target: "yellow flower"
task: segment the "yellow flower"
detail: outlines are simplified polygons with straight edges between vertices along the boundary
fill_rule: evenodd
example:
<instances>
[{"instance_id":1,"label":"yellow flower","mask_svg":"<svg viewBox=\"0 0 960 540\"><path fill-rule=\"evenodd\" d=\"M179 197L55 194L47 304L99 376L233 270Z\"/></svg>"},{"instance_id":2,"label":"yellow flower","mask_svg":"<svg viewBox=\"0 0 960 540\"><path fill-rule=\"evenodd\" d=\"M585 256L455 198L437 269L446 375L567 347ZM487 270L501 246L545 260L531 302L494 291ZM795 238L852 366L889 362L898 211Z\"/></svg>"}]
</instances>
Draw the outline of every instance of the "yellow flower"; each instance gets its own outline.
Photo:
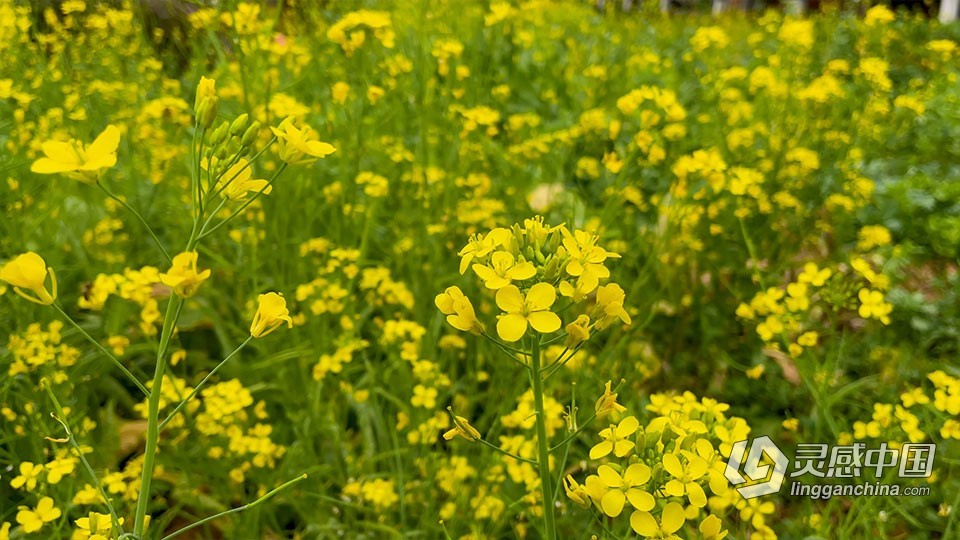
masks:
<instances>
[{"instance_id":1,"label":"yellow flower","mask_svg":"<svg viewBox=\"0 0 960 540\"><path fill-rule=\"evenodd\" d=\"M468 420L460 416L455 416L454 428L447 431L442 435L445 440L450 440L455 437L459 436L470 441L478 441L481 437L479 431L474 428L468 421Z\"/></svg>"},{"instance_id":2,"label":"yellow flower","mask_svg":"<svg viewBox=\"0 0 960 540\"><path fill-rule=\"evenodd\" d=\"M242 158L220 175L217 185L217 189L223 197L233 201L244 202L252 195L261 193L265 195L271 193L272 187L267 180L259 179L252 179L252 169L246 159Z\"/></svg>"},{"instance_id":3,"label":"yellow flower","mask_svg":"<svg viewBox=\"0 0 960 540\"><path fill-rule=\"evenodd\" d=\"M27 491L32 491L36 487L39 476L43 471L44 467L40 464L34 464L30 462L21 462L19 466L20 475L14 478L10 483L11 487L18 489L25 487Z\"/></svg>"},{"instance_id":4,"label":"yellow flower","mask_svg":"<svg viewBox=\"0 0 960 540\"><path fill-rule=\"evenodd\" d=\"M61 458L55 459L46 464L45 468L47 471L47 482L50 484L56 484L60 482L64 476L71 474L75 470L76 460L71 457L65 457Z\"/></svg>"},{"instance_id":5,"label":"yellow flower","mask_svg":"<svg viewBox=\"0 0 960 540\"><path fill-rule=\"evenodd\" d=\"M682 465L678 457L673 454L664 454L662 461L663 467L674 478L665 485L664 490L668 495L677 497L687 495L692 505L698 508L706 506L707 499L704 491L697 481L707 473L709 466L705 460L689 452L684 451L687 461L686 468Z\"/></svg>"},{"instance_id":6,"label":"yellow flower","mask_svg":"<svg viewBox=\"0 0 960 540\"><path fill-rule=\"evenodd\" d=\"M536 331L542 333L551 333L559 329L562 324L560 318L549 310L556 298L556 292L553 286L547 283L539 283L530 288L525 298L516 286L508 285L498 290L496 297L496 304L506 313L499 316L497 331L501 338L509 342L518 341L525 333L529 324Z\"/></svg>"},{"instance_id":7,"label":"yellow flower","mask_svg":"<svg viewBox=\"0 0 960 540\"><path fill-rule=\"evenodd\" d=\"M601 465L598 469L598 475L603 483L609 489L603 496L600 503L601 508L605 514L611 517L618 517L627 501L638 510L649 511L655 506L655 501L652 495L641 488L646 485L651 476L651 471L646 465L639 463L634 463L627 468L622 477L610 465Z\"/></svg>"},{"instance_id":8,"label":"yellow flower","mask_svg":"<svg viewBox=\"0 0 960 540\"><path fill-rule=\"evenodd\" d=\"M310 164L336 151L332 145L318 140L316 132L308 126L304 125L302 129L295 126L293 117L288 117L276 127L270 127L279 141L279 148L280 158L287 163L293 165L301 165Z\"/></svg>"},{"instance_id":9,"label":"yellow flower","mask_svg":"<svg viewBox=\"0 0 960 540\"><path fill-rule=\"evenodd\" d=\"M885 302L883 292L862 288L858 293L858 297L861 302L858 312L861 317L866 318L874 318L879 320L884 324L889 324L890 320L889 315L893 309L891 304Z\"/></svg>"},{"instance_id":10,"label":"yellow flower","mask_svg":"<svg viewBox=\"0 0 960 540\"><path fill-rule=\"evenodd\" d=\"M580 314L576 320L566 325L565 329L568 335L565 345L572 349L590 338L590 317L584 314Z\"/></svg>"},{"instance_id":11,"label":"yellow flower","mask_svg":"<svg viewBox=\"0 0 960 540\"><path fill-rule=\"evenodd\" d=\"M606 381L605 388L603 395L597 400L595 407L595 411L598 418L602 417L613 412L621 413L626 412L627 408L617 403L618 394L612 392L611 388L612 384L612 381Z\"/></svg>"},{"instance_id":12,"label":"yellow flower","mask_svg":"<svg viewBox=\"0 0 960 540\"><path fill-rule=\"evenodd\" d=\"M462 292L458 287L453 286L448 288L442 293L435 297L435 303L439 310L448 317L446 319L450 325L459 330L477 332L482 331L482 326L476 317L474 309L471 302Z\"/></svg>"},{"instance_id":13,"label":"yellow flower","mask_svg":"<svg viewBox=\"0 0 960 540\"><path fill-rule=\"evenodd\" d=\"M288 328L292 326L293 322L289 315L285 300L282 294L272 292L259 295L258 300L258 309L254 317L250 330L251 335L255 338L260 338L272 332L279 327L282 323L287 322Z\"/></svg>"},{"instance_id":14,"label":"yellow flower","mask_svg":"<svg viewBox=\"0 0 960 540\"><path fill-rule=\"evenodd\" d=\"M29 534L40 530L45 523L58 519L61 515L61 511L55 507L53 499L49 497L42 497L38 503L35 509L31 510L27 507L22 507L16 516L16 521L21 525L23 532Z\"/></svg>"},{"instance_id":15,"label":"yellow flower","mask_svg":"<svg viewBox=\"0 0 960 540\"><path fill-rule=\"evenodd\" d=\"M65 173L70 178L81 181L91 183L96 181L99 170L113 167L118 159L116 154L120 139L120 131L115 125L108 125L102 133L86 148L81 142L74 140L68 142L56 141L47 141L42 144L41 148L45 156L35 161L31 166L31 172L42 174L52 174Z\"/></svg>"},{"instance_id":16,"label":"yellow flower","mask_svg":"<svg viewBox=\"0 0 960 540\"><path fill-rule=\"evenodd\" d=\"M511 253L504 251L497 251L491 256L489 265L474 264L472 267L475 273L483 280L487 288L495 290L500 289L511 284L512 281L520 281L534 277L536 273L536 269L532 263L526 261L518 262Z\"/></svg>"},{"instance_id":17,"label":"yellow flower","mask_svg":"<svg viewBox=\"0 0 960 540\"><path fill-rule=\"evenodd\" d=\"M721 540L727 536L728 531L722 529L722 520L715 515L711 514L706 517L700 524L699 529L705 540Z\"/></svg>"},{"instance_id":18,"label":"yellow flower","mask_svg":"<svg viewBox=\"0 0 960 540\"><path fill-rule=\"evenodd\" d=\"M579 302L583 300L592 292L596 289L599 283L599 278L591 274L583 274L577 278L575 285L571 285L568 281L562 281L559 285L559 292L565 297L569 297L575 302Z\"/></svg>"},{"instance_id":19,"label":"yellow flower","mask_svg":"<svg viewBox=\"0 0 960 540\"><path fill-rule=\"evenodd\" d=\"M682 540L674 534L682 527L685 521L684 507L675 501L666 505L661 514L659 524L653 515L646 511L635 511L630 518L631 526L636 533L647 538L655 538L663 540Z\"/></svg>"},{"instance_id":20,"label":"yellow flower","mask_svg":"<svg viewBox=\"0 0 960 540\"><path fill-rule=\"evenodd\" d=\"M614 282L597 288L596 300L597 306L601 313L598 323L599 328L603 328L610 324L617 318L627 325L632 323L631 318L624 308L623 303L625 299L625 294L622 288Z\"/></svg>"},{"instance_id":21,"label":"yellow flower","mask_svg":"<svg viewBox=\"0 0 960 540\"><path fill-rule=\"evenodd\" d=\"M10 284L18 295L30 301L44 305L52 305L57 297L57 283L55 274L52 268L46 266L45 261L37 254L33 252L28 252L20 255L0 268L0 280ZM51 282L51 291L47 291L45 283L49 271ZM25 291L33 292L36 296L27 295Z\"/></svg>"},{"instance_id":22,"label":"yellow flower","mask_svg":"<svg viewBox=\"0 0 960 540\"><path fill-rule=\"evenodd\" d=\"M585 487L576 482L572 475L567 475L564 479L564 488L567 495L570 499L580 506L586 508L590 506L590 500L589 495Z\"/></svg>"},{"instance_id":23,"label":"yellow flower","mask_svg":"<svg viewBox=\"0 0 960 540\"><path fill-rule=\"evenodd\" d=\"M619 254L608 252L596 244L598 236L577 229L572 236L565 229L561 229L564 235L563 244L571 257L566 267L567 273L572 276L590 275L599 278L606 278L610 276L610 272L603 264L607 258L620 258Z\"/></svg>"},{"instance_id":24,"label":"yellow flower","mask_svg":"<svg viewBox=\"0 0 960 540\"><path fill-rule=\"evenodd\" d=\"M186 298L193 296L204 281L208 279L211 274L209 269L199 272L197 267L198 253L194 251L180 253L173 258L171 269L166 273L159 273L161 283L170 287L180 296Z\"/></svg>"},{"instance_id":25,"label":"yellow flower","mask_svg":"<svg viewBox=\"0 0 960 540\"><path fill-rule=\"evenodd\" d=\"M639 422L635 416L628 416L621 421L618 425L609 427L600 431L599 435L603 440L592 448L589 453L590 459L596 460L606 456L612 452L617 457L624 457L634 448L635 444L629 437L635 433L639 427Z\"/></svg>"},{"instance_id":26,"label":"yellow flower","mask_svg":"<svg viewBox=\"0 0 960 540\"><path fill-rule=\"evenodd\" d=\"M511 237L511 232L505 228L495 228L485 235L479 234L472 236L467 245L457 254L461 257L459 269L460 275L464 274L470 263L475 258L483 258L490 254L495 248L505 244Z\"/></svg>"},{"instance_id":27,"label":"yellow flower","mask_svg":"<svg viewBox=\"0 0 960 540\"><path fill-rule=\"evenodd\" d=\"M75 523L79 529L71 540L109 540L112 527L111 515L103 514L90 511L87 517L76 519ZM120 517L118 521L121 526L124 522L124 518Z\"/></svg>"}]
</instances>

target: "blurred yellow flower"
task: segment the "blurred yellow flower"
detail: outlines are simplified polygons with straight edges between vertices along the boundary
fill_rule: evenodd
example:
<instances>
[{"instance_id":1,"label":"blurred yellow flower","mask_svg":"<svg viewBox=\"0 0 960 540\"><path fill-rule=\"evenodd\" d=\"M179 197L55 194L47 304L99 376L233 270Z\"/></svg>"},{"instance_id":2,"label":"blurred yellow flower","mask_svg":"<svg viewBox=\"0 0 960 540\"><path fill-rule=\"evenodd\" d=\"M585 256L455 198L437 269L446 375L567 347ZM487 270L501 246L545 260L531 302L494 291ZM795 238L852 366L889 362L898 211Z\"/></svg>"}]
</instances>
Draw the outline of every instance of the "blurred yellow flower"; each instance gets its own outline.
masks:
<instances>
[{"instance_id":1,"label":"blurred yellow flower","mask_svg":"<svg viewBox=\"0 0 960 540\"><path fill-rule=\"evenodd\" d=\"M163 284L172 288L175 293L184 298L193 296L201 284L210 277L211 273L209 269L200 272L197 267L198 253L194 252L184 252L174 256L171 268L168 272L159 274L160 280Z\"/></svg>"},{"instance_id":2,"label":"blurred yellow flower","mask_svg":"<svg viewBox=\"0 0 960 540\"><path fill-rule=\"evenodd\" d=\"M32 510L27 507L22 507L16 516L16 521L21 525L23 532L28 534L39 531L45 523L58 519L61 515L61 510L55 507L53 499L49 497L43 497L39 501L36 507Z\"/></svg>"},{"instance_id":3,"label":"blurred yellow flower","mask_svg":"<svg viewBox=\"0 0 960 540\"><path fill-rule=\"evenodd\" d=\"M52 305L57 298L57 283L55 274L52 268L46 266L45 261L37 254L33 252L27 252L6 263L0 270L0 280L10 284L18 295L30 301L43 305ZM45 283L49 271L51 282L51 291L47 291ZM36 296L27 295L25 291L33 292Z\"/></svg>"},{"instance_id":4,"label":"blurred yellow flower","mask_svg":"<svg viewBox=\"0 0 960 540\"><path fill-rule=\"evenodd\" d=\"M116 164L117 158L116 154L120 139L120 131L115 125L108 125L105 129L89 146L85 147L80 141L72 140L67 142L57 141L47 141L40 146L45 156L38 159L31 165L31 171L40 174L52 174L65 173L70 178L84 182L91 183L96 181L100 170L112 167Z\"/></svg>"},{"instance_id":5,"label":"blurred yellow flower","mask_svg":"<svg viewBox=\"0 0 960 540\"><path fill-rule=\"evenodd\" d=\"M288 328L292 327L293 323L286 306L286 302L282 294L271 292L259 295L258 300L258 309L251 324L250 331L251 335L255 338L260 338L265 336L272 332L286 321Z\"/></svg>"},{"instance_id":6,"label":"blurred yellow flower","mask_svg":"<svg viewBox=\"0 0 960 540\"><path fill-rule=\"evenodd\" d=\"M449 430L442 435L445 440L450 440L458 436L471 441L475 441L481 438L479 431L474 428L468 421L468 420L460 416L455 416L455 427Z\"/></svg>"}]
</instances>

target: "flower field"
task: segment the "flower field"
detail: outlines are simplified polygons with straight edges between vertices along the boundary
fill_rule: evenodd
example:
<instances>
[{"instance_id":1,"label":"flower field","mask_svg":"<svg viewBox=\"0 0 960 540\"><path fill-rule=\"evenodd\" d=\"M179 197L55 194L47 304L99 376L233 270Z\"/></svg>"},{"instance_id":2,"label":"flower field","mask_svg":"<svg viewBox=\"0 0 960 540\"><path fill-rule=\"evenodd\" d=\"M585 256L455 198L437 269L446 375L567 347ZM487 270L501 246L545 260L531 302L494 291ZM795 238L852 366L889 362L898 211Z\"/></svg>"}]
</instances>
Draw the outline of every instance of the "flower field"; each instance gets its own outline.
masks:
<instances>
[{"instance_id":1,"label":"flower field","mask_svg":"<svg viewBox=\"0 0 960 540\"><path fill-rule=\"evenodd\" d=\"M778 12L664 15L645 3L628 13L576 1L406 2L0 2L0 540L282 539L960 539L960 27L876 5L856 16L827 5L806 18ZM905 466L911 448L934 448L925 475ZM778 447L760 454L758 439Z\"/></svg>"}]
</instances>

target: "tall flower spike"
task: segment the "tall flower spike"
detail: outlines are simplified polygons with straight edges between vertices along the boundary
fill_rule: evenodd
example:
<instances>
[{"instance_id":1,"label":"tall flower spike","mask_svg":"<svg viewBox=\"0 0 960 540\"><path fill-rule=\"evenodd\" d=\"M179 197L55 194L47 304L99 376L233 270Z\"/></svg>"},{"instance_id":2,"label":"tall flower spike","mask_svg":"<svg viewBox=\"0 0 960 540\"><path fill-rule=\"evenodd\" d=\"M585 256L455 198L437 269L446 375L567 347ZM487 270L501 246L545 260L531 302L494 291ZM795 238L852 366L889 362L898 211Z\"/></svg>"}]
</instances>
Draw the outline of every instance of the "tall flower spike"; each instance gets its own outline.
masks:
<instances>
[{"instance_id":1,"label":"tall flower spike","mask_svg":"<svg viewBox=\"0 0 960 540\"><path fill-rule=\"evenodd\" d=\"M29 301L43 305L52 305L57 298L57 283L55 273L51 267L47 267L44 259L34 252L27 252L6 263L0 270L0 279L12 286L15 293ZM48 272L51 280L51 291L47 290L45 284ZM31 291L35 296L28 295L25 291Z\"/></svg>"},{"instance_id":2,"label":"tall flower spike","mask_svg":"<svg viewBox=\"0 0 960 540\"><path fill-rule=\"evenodd\" d=\"M258 309L253 319L250 329L251 336L255 338L262 338L275 330L285 322L288 327L292 327L293 323L286 306L286 302L282 294L272 292L259 295L258 300Z\"/></svg>"}]
</instances>

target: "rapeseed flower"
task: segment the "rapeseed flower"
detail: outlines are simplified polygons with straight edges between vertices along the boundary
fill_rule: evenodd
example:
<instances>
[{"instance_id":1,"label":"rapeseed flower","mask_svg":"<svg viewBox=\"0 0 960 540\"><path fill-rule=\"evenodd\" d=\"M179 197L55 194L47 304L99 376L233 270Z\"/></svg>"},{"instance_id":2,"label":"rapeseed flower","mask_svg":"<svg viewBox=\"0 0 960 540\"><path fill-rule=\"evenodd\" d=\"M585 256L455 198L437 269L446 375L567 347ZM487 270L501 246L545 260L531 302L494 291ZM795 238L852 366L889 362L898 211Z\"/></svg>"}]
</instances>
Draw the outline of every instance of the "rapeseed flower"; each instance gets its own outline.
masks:
<instances>
[{"instance_id":1,"label":"rapeseed flower","mask_svg":"<svg viewBox=\"0 0 960 540\"><path fill-rule=\"evenodd\" d=\"M336 151L331 144L317 140L317 134L313 129L306 125L301 128L296 127L294 117L287 117L276 127L270 127L279 142L279 154L281 159L288 164L295 165L305 165L310 164Z\"/></svg>"},{"instance_id":2,"label":"rapeseed flower","mask_svg":"<svg viewBox=\"0 0 960 540\"><path fill-rule=\"evenodd\" d=\"M629 438L639 429L639 420L634 416L628 416L622 420L615 426L613 425L600 431L599 435L603 440L599 443L591 448L589 455L591 459L595 460L606 456L612 453L617 457L623 457L629 454L635 447L635 442Z\"/></svg>"},{"instance_id":3,"label":"rapeseed flower","mask_svg":"<svg viewBox=\"0 0 960 540\"><path fill-rule=\"evenodd\" d=\"M285 322L289 328L293 326L293 322L289 314L284 297L280 293L270 292L258 295L258 308L251 325L250 330L250 334L255 338L262 338L275 330Z\"/></svg>"},{"instance_id":4,"label":"rapeseed flower","mask_svg":"<svg viewBox=\"0 0 960 540\"><path fill-rule=\"evenodd\" d=\"M468 297L465 296L459 288L455 287L449 287L442 293L435 297L435 303L439 310L448 317L446 319L450 325L459 330L463 331L478 332L483 330L482 326L476 316L473 306Z\"/></svg>"},{"instance_id":5,"label":"rapeseed flower","mask_svg":"<svg viewBox=\"0 0 960 540\"><path fill-rule=\"evenodd\" d=\"M41 530L44 524L58 519L61 515L61 510L55 507L53 499L49 497L42 497L35 508L22 507L16 515L16 521L21 525L23 532L29 534Z\"/></svg>"},{"instance_id":6,"label":"rapeseed flower","mask_svg":"<svg viewBox=\"0 0 960 540\"><path fill-rule=\"evenodd\" d=\"M51 267L47 267L44 259L34 252L27 252L6 263L0 270L0 279L12 286L14 291L20 296L32 302L43 305L52 305L57 298L57 282L55 273ZM51 281L51 290L47 290L45 285L48 273ZM32 292L35 296L29 295L26 291Z\"/></svg>"},{"instance_id":7,"label":"rapeseed flower","mask_svg":"<svg viewBox=\"0 0 960 540\"><path fill-rule=\"evenodd\" d=\"M171 288L175 293L184 298L192 297L197 291L200 285L210 277L211 273L210 269L198 271L198 252L192 251L184 252L174 256L171 268L168 272L159 274L160 281Z\"/></svg>"},{"instance_id":8,"label":"rapeseed flower","mask_svg":"<svg viewBox=\"0 0 960 540\"><path fill-rule=\"evenodd\" d=\"M532 278L536 275L536 269L530 262L517 260L511 253L504 251L497 251L492 254L488 265L474 264L472 267L474 271L483 281L487 288L497 290L509 285L514 281L520 281Z\"/></svg>"},{"instance_id":9,"label":"rapeseed flower","mask_svg":"<svg viewBox=\"0 0 960 540\"><path fill-rule=\"evenodd\" d=\"M117 159L117 150L120 139L120 129L113 125L108 125L105 129L90 145L85 147L82 143L76 140L71 140L67 142L57 141L49 141L42 143L41 148L45 157L37 159L31 166L31 171L40 174L52 174L65 173L67 177L86 183L93 183L99 178L99 171L115 166Z\"/></svg>"},{"instance_id":10,"label":"rapeseed flower","mask_svg":"<svg viewBox=\"0 0 960 540\"><path fill-rule=\"evenodd\" d=\"M501 338L509 342L516 342L527 332L528 324L539 333L552 333L559 329L562 323L559 317L548 309L554 304L556 292L553 286L547 283L539 283L531 287L525 297L515 285L507 285L499 289L496 295L496 303L505 313L499 316L497 330Z\"/></svg>"},{"instance_id":11,"label":"rapeseed flower","mask_svg":"<svg viewBox=\"0 0 960 540\"><path fill-rule=\"evenodd\" d=\"M459 436L472 442L480 439L481 437L480 433L470 424L468 420L460 416L454 416L454 427L443 434L443 438L448 441Z\"/></svg>"},{"instance_id":12,"label":"rapeseed flower","mask_svg":"<svg viewBox=\"0 0 960 540\"><path fill-rule=\"evenodd\" d=\"M685 519L684 508L680 503L670 502L663 508L659 521L650 513L646 511L637 511L633 513L630 520L632 529L638 534L647 538L654 538L660 540L682 540L675 533L684 525Z\"/></svg>"}]
</instances>

